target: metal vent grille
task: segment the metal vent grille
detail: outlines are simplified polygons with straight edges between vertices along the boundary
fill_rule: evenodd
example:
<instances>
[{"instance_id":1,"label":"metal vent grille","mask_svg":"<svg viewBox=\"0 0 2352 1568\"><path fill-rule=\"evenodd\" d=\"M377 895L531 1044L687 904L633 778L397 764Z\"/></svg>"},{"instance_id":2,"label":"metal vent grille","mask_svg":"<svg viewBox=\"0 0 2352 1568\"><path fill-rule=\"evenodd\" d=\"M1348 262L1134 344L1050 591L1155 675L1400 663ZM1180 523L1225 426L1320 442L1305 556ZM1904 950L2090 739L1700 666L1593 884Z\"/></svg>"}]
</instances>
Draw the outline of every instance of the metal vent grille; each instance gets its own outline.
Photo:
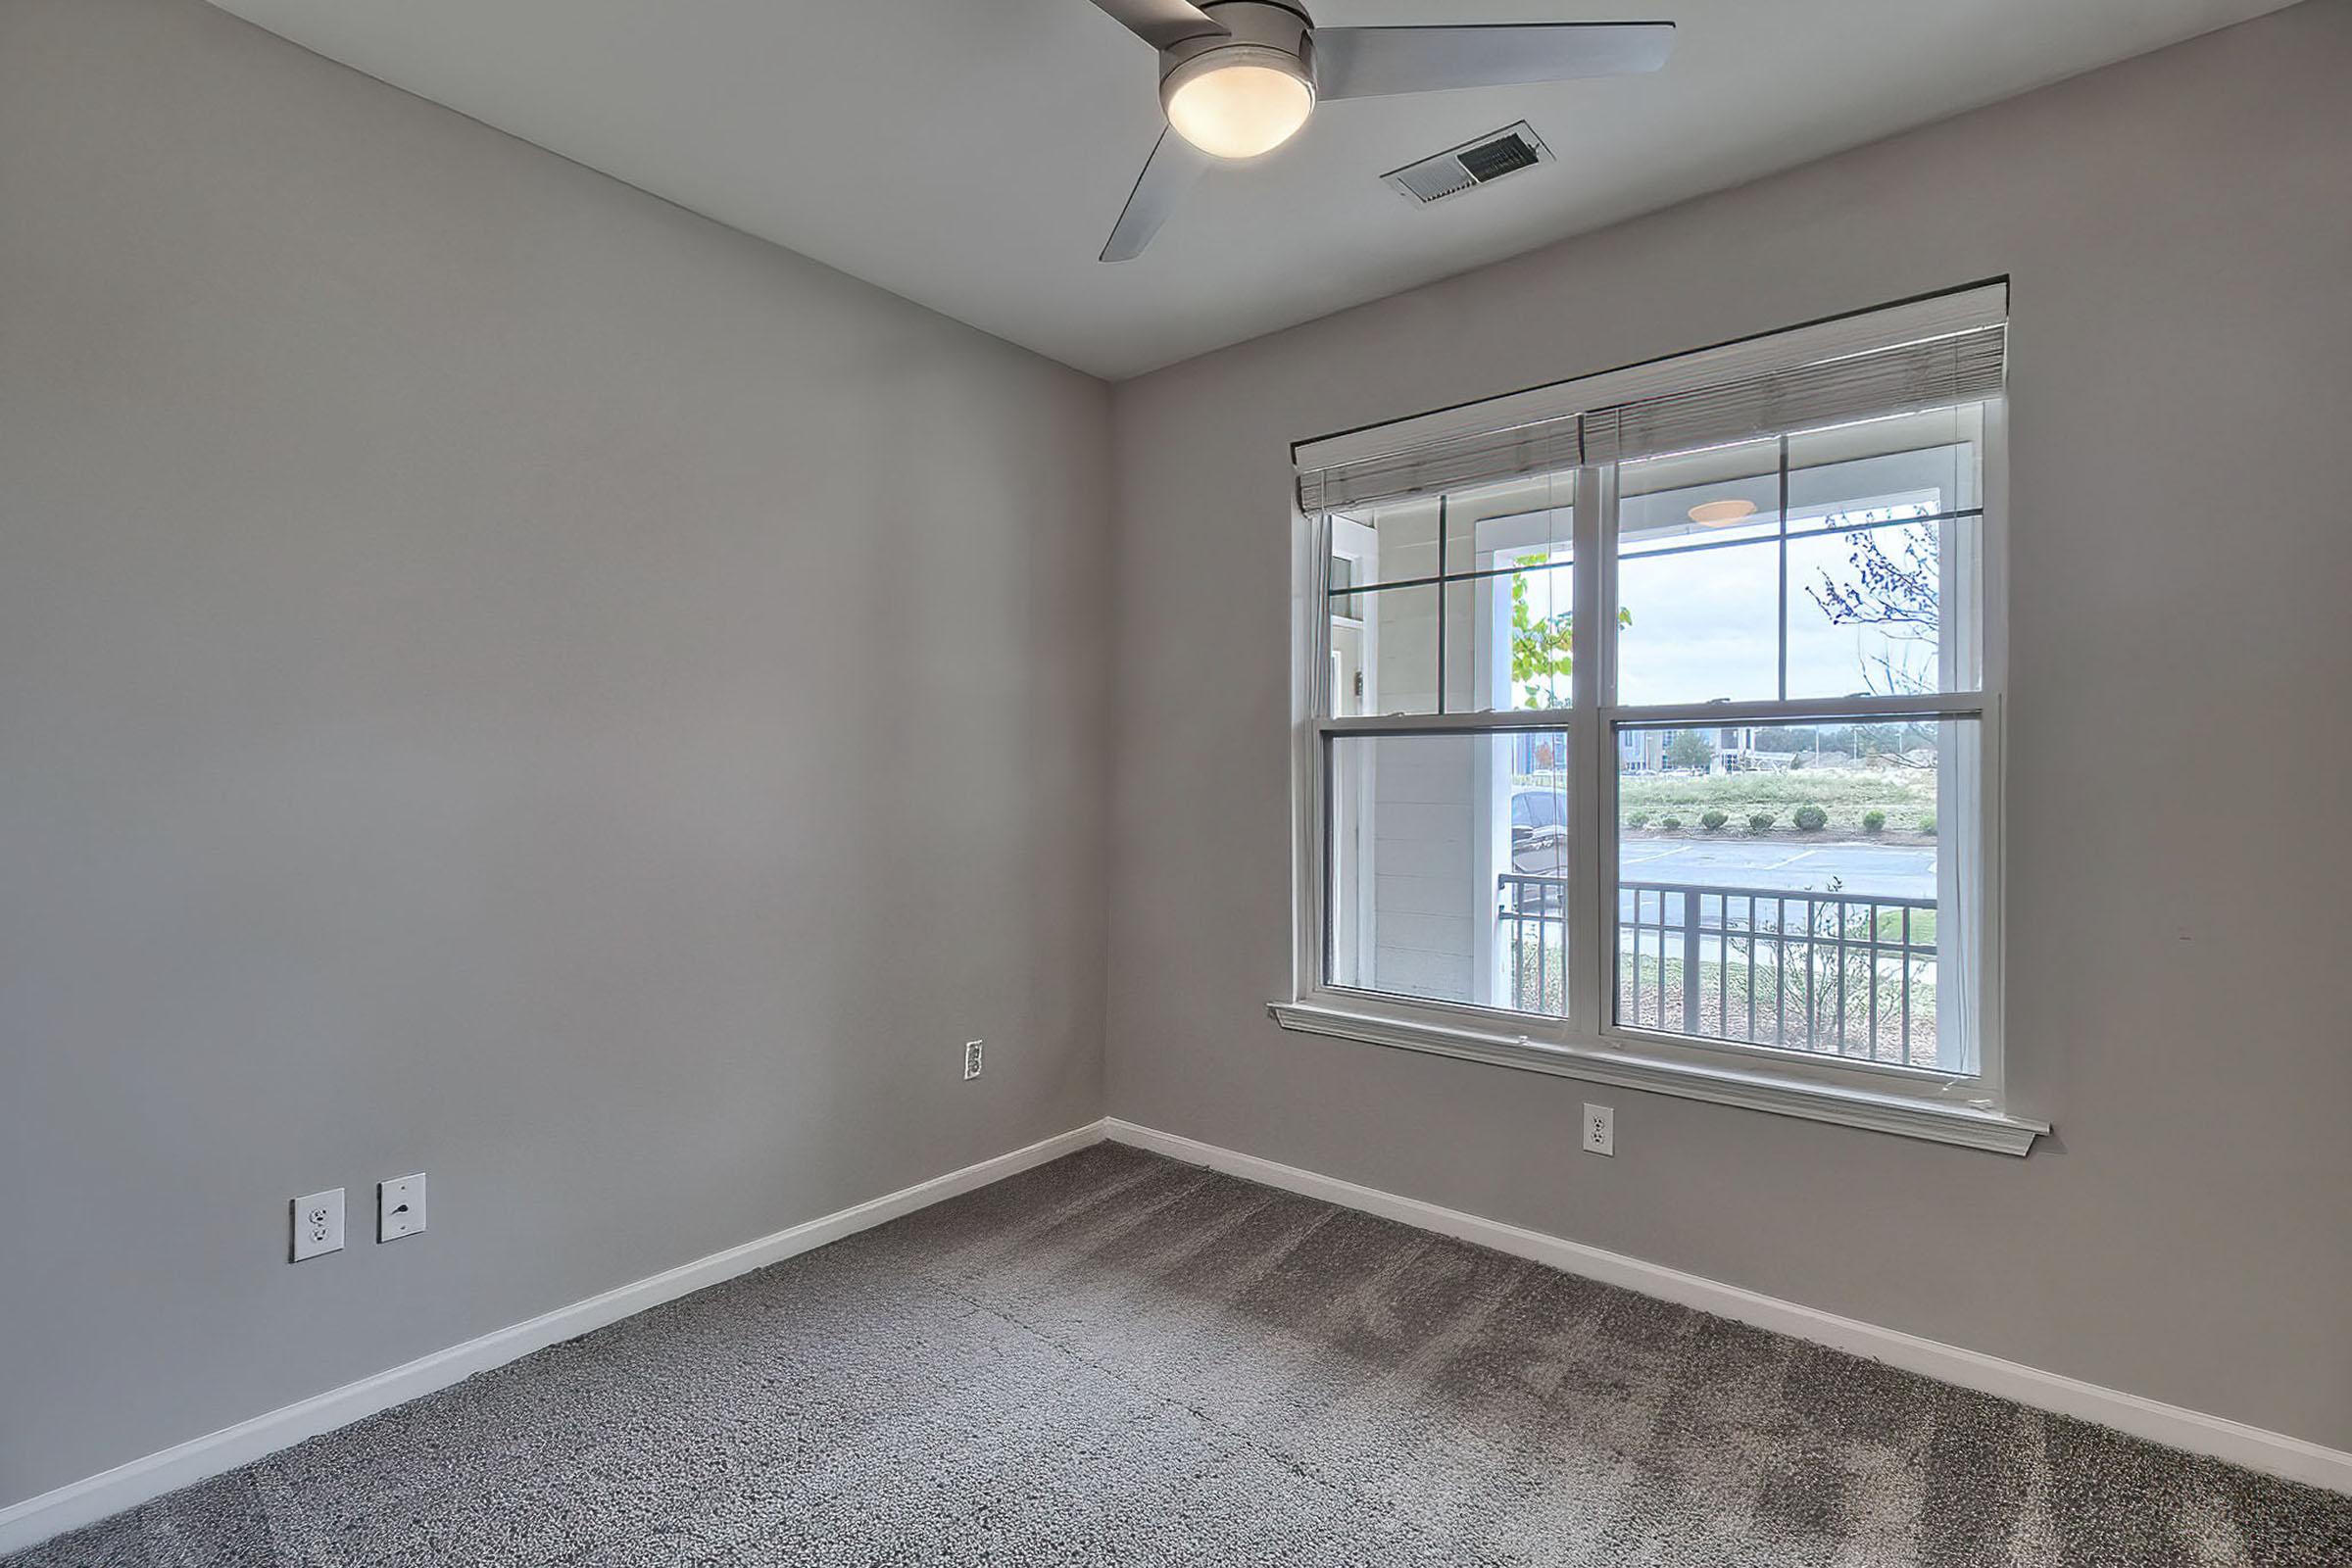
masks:
<instances>
[{"instance_id":1,"label":"metal vent grille","mask_svg":"<svg viewBox=\"0 0 2352 1568\"><path fill-rule=\"evenodd\" d=\"M1503 177L1511 173L1552 160L1552 154L1527 123L1523 122L1384 174L1383 181L1418 205L1433 203Z\"/></svg>"}]
</instances>

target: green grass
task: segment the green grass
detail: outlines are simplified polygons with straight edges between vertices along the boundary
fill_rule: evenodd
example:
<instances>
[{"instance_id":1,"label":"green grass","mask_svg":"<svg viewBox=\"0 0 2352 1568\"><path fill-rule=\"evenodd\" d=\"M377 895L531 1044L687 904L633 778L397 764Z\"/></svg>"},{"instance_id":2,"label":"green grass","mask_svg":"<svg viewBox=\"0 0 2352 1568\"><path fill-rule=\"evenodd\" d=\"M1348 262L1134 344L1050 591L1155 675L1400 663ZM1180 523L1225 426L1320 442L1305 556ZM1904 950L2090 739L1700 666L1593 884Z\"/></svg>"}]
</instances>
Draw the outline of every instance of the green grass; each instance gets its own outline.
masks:
<instances>
[{"instance_id":1,"label":"green grass","mask_svg":"<svg viewBox=\"0 0 2352 1568\"><path fill-rule=\"evenodd\" d=\"M1842 935L1849 944L1869 941L1874 934L1881 944L1901 945L1905 939L1903 907L1877 908L1873 916L1861 912L1869 895L1846 894L1854 902L1845 906ZM1750 913L1746 898L1737 894L1727 896L1728 909L1720 908L1712 896L1700 890L1701 929L1711 932L1729 914L1733 928L1731 939L1737 952L1750 938L1745 923ZM1910 908L1908 939L1912 948L1932 948L1936 942L1937 909L1932 906ZM1760 928L1752 934L1760 948L1773 948L1772 923L1779 909L1769 898L1756 898L1753 912ZM1802 954L1798 942L1804 932L1803 893L1789 893L1787 907L1790 955ZM1814 934L1818 941L1829 942L1838 937L1838 917L1826 903L1816 908ZM1656 915L1654 897L1646 913Z\"/></svg>"},{"instance_id":2,"label":"green grass","mask_svg":"<svg viewBox=\"0 0 2352 1568\"><path fill-rule=\"evenodd\" d=\"M1735 826L1725 831L1744 832L1746 817L1767 810L1779 818L1771 832L1777 836L1795 833L1791 817L1796 807L1819 805L1830 818L1824 833L1859 833L1865 812L1875 809L1886 812L1886 836L1900 836L1936 810L1936 773L1927 769L1800 769L1795 771L1694 775L1632 776L1619 781L1620 813L1648 812L1653 825L1664 813L1682 816L1688 829L1706 808L1725 810Z\"/></svg>"}]
</instances>

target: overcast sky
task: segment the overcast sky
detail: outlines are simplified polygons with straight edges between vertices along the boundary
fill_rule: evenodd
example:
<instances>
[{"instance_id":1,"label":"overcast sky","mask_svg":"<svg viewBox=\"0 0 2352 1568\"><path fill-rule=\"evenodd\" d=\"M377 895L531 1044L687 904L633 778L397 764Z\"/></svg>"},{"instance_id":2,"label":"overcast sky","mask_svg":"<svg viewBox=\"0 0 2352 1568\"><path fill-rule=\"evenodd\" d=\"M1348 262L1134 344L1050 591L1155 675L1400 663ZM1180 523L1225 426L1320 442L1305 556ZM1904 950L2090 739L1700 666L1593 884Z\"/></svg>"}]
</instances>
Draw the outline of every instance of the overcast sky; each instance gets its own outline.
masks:
<instances>
[{"instance_id":1,"label":"overcast sky","mask_svg":"<svg viewBox=\"0 0 2352 1568\"><path fill-rule=\"evenodd\" d=\"M1632 705L1777 698L1779 570L1775 543L1764 541L1647 560L1636 555L1620 560L1619 598L1633 617L1619 636L1619 702ZM1789 697L1840 696L1871 689L1864 672L1865 660L1889 649L1908 662L1925 657L1877 626L1833 624L1811 595L1826 570L1840 582L1852 582L1851 537L1827 536L1793 540L1789 551L1788 634ZM1530 612L1540 617L1568 609L1568 572L1534 573L1528 580ZM1899 558L1899 530L1880 531L1886 549Z\"/></svg>"}]
</instances>

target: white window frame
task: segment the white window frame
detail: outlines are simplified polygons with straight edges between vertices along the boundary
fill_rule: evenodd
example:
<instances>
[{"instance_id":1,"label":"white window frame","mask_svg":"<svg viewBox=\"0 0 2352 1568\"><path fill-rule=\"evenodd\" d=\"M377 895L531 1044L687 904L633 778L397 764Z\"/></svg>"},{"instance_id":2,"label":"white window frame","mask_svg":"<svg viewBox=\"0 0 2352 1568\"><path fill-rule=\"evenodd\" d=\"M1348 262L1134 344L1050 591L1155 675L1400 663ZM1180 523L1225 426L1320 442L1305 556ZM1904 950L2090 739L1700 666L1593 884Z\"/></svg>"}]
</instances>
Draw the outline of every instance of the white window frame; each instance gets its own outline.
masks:
<instances>
[{"instance_id":1,"label":"white window frame","mask_svg":"<svg viewBox=\"0 0 2352 1568\"><path fill-rule=\"evenodd\" d=\"M1295 911L1292 996L1268 1006L1285 1028L2024 1155L2048 1125L2014 1113L2006 1104L2001 919L2003 706L2007 677L2007 435L2004 400L1984 401L1982 541L1981 690L1915 696L1636 706L1603 705L1601 694L1614 691L1618 626L1601 607L1615 604L1617 552L1604 536L1615 518L1614 466L1579 467L1573 505L1574 624L1600 630L1575 661L1570 707L1541 710L1326 718L1329 530L1326 517L1292 510L1295 598L1293 734ZM1966 1075L1736 1042L1712 1042L1616 1023L1613 1003L1618 951L1616 797L1620 725L1844 721L1897 717L1977 719L1977 768L1938 812L1948 830L1973 841L1981 879L1973 955L1961 974L1974 991L1978 1070ZM1533 729L1566 730L1570 749L1568 815L1572 833L1566 1018L1328 985L1326 981L1329 748L1342 736L1505 733Z\"/></svg>"}]
</instances>

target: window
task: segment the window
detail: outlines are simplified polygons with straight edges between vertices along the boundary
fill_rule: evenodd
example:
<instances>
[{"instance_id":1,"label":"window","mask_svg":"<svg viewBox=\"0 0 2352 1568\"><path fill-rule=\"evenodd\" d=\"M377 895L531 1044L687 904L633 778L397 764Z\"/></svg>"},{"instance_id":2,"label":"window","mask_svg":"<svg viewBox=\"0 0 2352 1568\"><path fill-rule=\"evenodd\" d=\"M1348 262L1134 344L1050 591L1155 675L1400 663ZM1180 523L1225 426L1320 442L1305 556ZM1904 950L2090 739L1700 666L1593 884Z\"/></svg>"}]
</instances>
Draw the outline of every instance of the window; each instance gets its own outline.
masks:
<instances>
[{"instance_id":1,"label":"window","mask_svg":"<svg viewBox=\"0 0 2352 1568\"><path fill-rule=\"evenodd\" d=\"M2022 1152L2041 1128L2002 1107L1997 955L1998 512L2006 287L1994 284L1300 447L1302 643L1298 994L1274 1010L1289 1025Z\"/></svg>"}]
</instances>

